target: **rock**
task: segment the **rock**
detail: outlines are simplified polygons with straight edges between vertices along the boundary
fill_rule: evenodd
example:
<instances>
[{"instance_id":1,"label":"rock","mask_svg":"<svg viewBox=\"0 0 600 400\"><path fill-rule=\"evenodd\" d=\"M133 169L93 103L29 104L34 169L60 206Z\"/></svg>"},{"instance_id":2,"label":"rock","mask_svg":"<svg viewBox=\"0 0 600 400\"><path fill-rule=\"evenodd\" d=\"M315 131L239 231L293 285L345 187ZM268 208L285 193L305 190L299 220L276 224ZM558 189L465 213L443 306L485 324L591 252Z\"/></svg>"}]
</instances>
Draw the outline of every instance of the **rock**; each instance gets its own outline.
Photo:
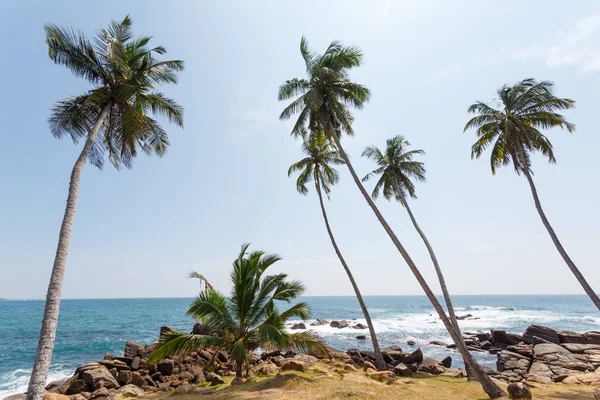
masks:
<instances>
[{"instance_id":1,"label":"rock","mask_svg":"<svg viewBox=\"0 0 600 400\"><path fill-rule=\"evenodd\" d=\"M138 372L132 372L132 377L131 384L132 384L139 387L143 389L144 388L147 386L147 383L143 376Z\"/></svg>"},{"instance_id":2,"label":"rock","mask_svg":"<svg viewBox=\"0 0 600 400\"><path fill-rule=\"evenodd\" d=\"M191 334L205 335L209 335L211 334L210 330L206 326L201 323L198 322L194 324Z\"/></svg>"},{"instance_id":3,"label":"rock","mask_svg":"<svg viewBox=\"0 0 600 400\"><path fill-rule=\"evenodd\" d=\"M156 382L165 382L166 380L166 378L159 372L155 372L155 373L151 375L152 380Z\"/></svg>"},{"instance_id":4,"label":"rock","mask_svg":"<svg viewBox=\"0 0 600 400\"><path fill-rule=\"evenodd\" d=\"M279 372L279 370L278 366L273 363L269 362L268 362L260 364L255 370L256 375L271 375L275 374Z\"/></svg>"},{"instance_id":5,"label":"rock","mask_svg":"<svg viewBox=\"0 0 600 400\"><path fill-rule=\"evenodd\" d=\"M571 352L571 353L582 354L590 350L600 350L600 345L592 344L586 344L568 343L564 343L560 345Z\"/></svg>"},{"instance_id":6,"label":"rock","mask_svg":"<svg viewBox=\"0 0 600 400\"><path fill-rule=\"evenodd\" d=\"M406 357L399 361L407 365L415 363L419 363L423 361L423 354L420 348L419 348L413 352Z\"/></svg>"},{"instance_id":7,"label":"rock","mask_svg":"<svg viewBox=\"0 0 600 400\"><path fill-rule=\"evenodd\" d=\"M483 350L488 350L492 348L493 346L491 342L487 341L484 341L480 343L480 348Z\"/></svg>"},{"instance_id":8,"label":"rock","mask_svg":"<svg viewBox=\"0 0 600 400\"><path fill-rule=\"evenodd\" d=\"M583 373L581 374L571 375L562 380L562 383L569 384L579 384L596 386L600 386L600 375L593 373Z\"/></svg>"},{"instance_id":9,"label":"rock","mask_svg":"<svg viewBox=\"0 0 600 400\"><path fill-rule=\"evenodd\" d=\"M55 393L59 392L61 388L67 382L64 380L58 380L50 382L47 386L46 384L45 390L51 393Z\"/></svg>"},{"instance_id":10,"label":"rock","mask_svg":"<svg viewBox=\"0 0 600 400\"><path fill-rule=\"evenodd\" d=\"M350 360L351 358L347 353L338 351L333 351L329 353L333 358L342 360L347 361L345 360Z\"/></svg>"},{"instance_id":11,"label":"rock","mask_svg":"<svg viewBox=\"0 0 600 400\"><path fill-rule=\"evenodd\" d=\"M43 397L42 395L42 400L69 400L71 399L67 396L62 394L56 393L44 392Z\"/></svg>"},{"instance_id":12,"label":"rock","mask_svg":"<svg viewBox=\"0 0 600 400\"><path fill-rule=\"evenodd\" d=\"M509 394L511 399L517 400L521 400L521 399L525 400L532 399L532 395L530 390L525 384L521 383L510 383L507 388Z\"/></svg>"},{"instance_id":13,"label":"rock","mask_svg":"<svg viewBox=\"0 0 600 400\"><path fill-rule=\"evenodd\" d=\"M157 369L162 375L169 376L173 374L175 364L173 360L169 359L165 359L160 361L155 365L157 365Z\"/></svg>"},{"instance_id":14,"label":"rock","mask_svg":"<svg viewBox=\"0 0 600 400\"><path fill-rule=\"evenodd\" d=\"M199 384L207 381L206 380L206 379L203 372L201 371L197 373L196 373L192 382L194 384Z\"/></svg>"},{"instance_id":15,"label":"rock","mask_svg":"<svg viewBox=\"0 0 600 400\"><path fill-rule=\"evenodd\" d=\"M412 371L404 364L403 363L399 363L394 367L394 371L395 375L405 377L409 377L413 375Z\"/></svg>"},{"instance_id":16,"label":"rock","mask_svg":"<svg viewBox=\"0 0 600 400\"><path fill-rule=\"evenodd\" d=\"M18 393L20 394L16 394L9 396L6 397L2 400L26 400L26 394L24 393Z\"/></svg>"},{"instance_id":17,"label":"rock","mask_svg":"<svg viewBox=\"0 0 600 400\"><path fill-rule=\"evenodd\" d=\"M306 363L302 361L291 359L289 359L282 365L281 370L284 371L291 371L306 372L308 371L308 367Z\"/></svg>"},{"instance_id":18,"label":"rock","mask_svg":"<svg viewBox=\"0 0 600 400\"><path fill-rule=\"evenodd\" d=\"M418 370L421 372L427 373L435 375L439 375L445 372L446 368L437 360L429 358L425 358L419 366Z\"/></svg>"},{"instance_id":19,"label":"rock","mask_svg":"<svg viewBox=\"0 0 600 400\"><path fill-rule=\"evenodd\" d=\"M452 359L449 355L441 360L440 364L446 368L451 368L452 363Z\"/></svg>"},{"instance_id":20,"label":"rock","mask_svg":"<svg viewBox=\"0 0 600 400\"><path fill-rule=\"evenodd\" d=\"M354 329L366 329L369 328L365 325L361 323L358 323L351 327Z\"/></svg>"},{"instance_id":21,"label":"rock","mask_svg":"<svg viewBox=\"0 0 600 400\"><path fill-rule=\"evenodd\" d=\"M137 356L143 356L145 353L145 347L140 344L134 342L128 341L127 341L125 345L125 349L124 354L125 357L133 358Z\"/></svg>"},{"instance_id":22,"label":"rock","mask_svg":"<svg viewBox=\"0 0 600 400\"><path fill-rule=\"evenodd\" d=\"M396 379L396 375L391 371L369 371L368 374L369 378L388 383L388 384L393 383Z\"/></svg>"},{"instance_id":23,"label":"rock","mask_svg":"<svg viewBox=\"0 0 600 400\"><path fill-rule=\"evenodd\" d=\"M530 325L526 330L523 335L523 341L528 344L533 344L533 338L537 337L543 340L551 343L560 344L560 342L557 331L551 328L539 325Z\"/></svg>"},{"instance_id":24,"label":"rock","mask_svg":"<svg viewBox=\"0 0 600 400\"><path fill-rule=\"evenodd\" d=\"M319 318L314 322L309 325L312 326L317 326L328 325L329 323L329 321L323 319L319 319Z\"/></svg>"},{"instance_id":25,"label":"rock","mask_svg":"<svg viewBox=\"0 0 600 400\"><path fill-rule=\"evenodd\" d=\"M355 372L358 370L351 364L345 364L344 369L346 371L351 372Z\"/></svg>"},{"instance_id":26,"label":"rock","mask_svg":"<svg viewBox=\"0 0 600 400\"><path fill-rule=\"evenodd\" d=\"M81 366L76 369L74 375L79 375L85 371L90 370L92 370L101 367L101 366L99 363L95 362L90 362Z\"/></svg>"},{"instance_id":27,"label":"rock","mask_svg":"<svg viewBox=\"0 0 600 400\"><path fill-rule=\"evenodd\" d=\"M507 333L503 330L493 330L492 328L491 333L491 339L490 341L497 347L505 347L509 345L519 344L518 343L511 339Z\"/></svg>"},{"instance_id":28,"label":"rock","mask_svg":"<svg viewBox=\"0 0 600 400\"><path fill-rule=\"evenodd\" d=\"M444 376L448 376L456 378L463 378L465 377L465 373L463 370L457 369L458 370L447 369L446 371L441 374Z\"/></svg>"},{"instance_id":29,"label":"rock","mask_svg":"<svg viewBox=\"0 0 600 400\"><path fill-rule=\"evenodd\" d=\"M363 370L365 370L365 371L370 369L377 370L377 369L374 364L369 361L364 361L363 366Z\"/></svg>"},{"instance_id":30,"label":"rock","mask_svg":"<svg viewBox=\"0 0 600 400\"><path fill-rule=\"evenodd\" d=\"M140 388L134 385L129 384L123 386L117 390L117 394L123 397L136 397L144 395L144 391Z\"/></svg>"},{"instance_id":31,"label":"rock","mask_svg":"<svg viewBox=\"0 0 600 400\"><path fill-rule=\"evenodd\" d=\"M70 400L87 400L87 399L84 395L80 394L74 394L76 395L72 395L68 396ZM89 393L88 394L89 396Z\"/></svg>"},{"instance_id":32,"label":"rock","mask_svg":"<svg viewBox=\"0 0 600 400\"><path fill-rule=\"evenodd\" d=\"M457 316L456 315L456 319L459 320L465 320L465 319L473 317L472 314L465 314L467 315Z\"/></svg>"},{"instance_id":33,"label":"rock","mask_svg":"<svg viewBox=\"0 0 600 400\"><path fill-rule=\"evenodd\" d=\"M64 390L64 394L68 395L72 395L81 393L82 392L86 392L90 390L85 382L81 379L77 379L68 384L68 385Z\"/></svg>"},{"instance_id":34,"label":"rock","mask_svg":"<svg viewBox=\"0 0 600 400\"><path fill-rule=\"evenodd\" d=\"M448 344L442 341L430 341L429 343L433 345L442 346L446 347L447 345Z\"/></svg>"},{"instance_id":35,"label":"rock","mask_svg":"<svg viewBox=\"0 0 600 400\"><path fill-rule=\"evenodd\" d=\"M168 326L161 326L160 329L159 336L162 336L172 332L176 331L176 330Z\"/></svg>"},{"instance_id":36,"label":"rock","mask_svg":"<svg viewBox=\"0 0 600 400\"><path fill-rule=\"evenodd\" d=\"M296 323L289 329L293 330L306 329L306 325L303 323Z\"/></svg>"},{"instance_id":37,"label":"rock","mask_svg":"<svg viewBox=\"0 0 600 400\"><path fill-rule=\"evenodd\" d=\"M227 352L223 350L222 350L217 353L217 359L222 363L227 363L229 360L229 356Z\"/></svg>"},{"instance_id":38,"label":"rock","mask_svg":"<svg viewBox=\"0 0 600 400\"><path fill-rule=\"evenodd\" d=\"M205 374L206 382L210 382L211 386L215 386L217 385L224 384L225 382L223 378L213 372L209 372Z\"/></svg>"},{"instance_id":39,"label":"rock","mask_svg":"<svg viewBox=\"0 0 600 400\"><path fill-rule=\"evenodd\" d=\"M497 364L497 368L499 372L510 371L522 376L527 373L531 364L531 359L525 356L505 350L502 350L498 355Z\"/></svg>"},{"instance_id":40,"label":"rock","mask_svg":"<svg viewBox=\"0 0 600 400\"><path fill-rule=\"evenodd\" d=\"M191 382L194 378L194 374L188 371L184 371L179 374L179 376L180 380L185 381Z\"/></svg>"},{"instance_id":41,"label":"rock","mask_svg":"<svg viewBox=\"0 0 600 400\"><path fill-rule=\"evenodd\" d=\"M103 387L102 387L97 390L96 390L90 395L89 400L94 400L99 399L97 400L103 399L101 400L107 399L110 395L110 394L107 388Z\"/></svg>"},{"instance_id":42,"label":"rock","mask_svg":"<svg viewBox=\"0 0 600 400\"><path fill-rule=\"evenodd\" d=\"M110 361L120 361L126 364L126 365L130 365L132 362L133 358L129 357L112 357L114 358Z\"/></svg>"},{"instance_id":43,"label":"rock","mask_svg":"<svg viewBox=\"0 0 600 400\"><path fill-rule=\"evenodd\" d=\"M214 390L206 388L198 387L195 386L190 384L182 384L177 387L174 392L176 394L186 394L209 395L215 392L214 391Z\"/></svg>"},{"instance_id":44,"label":"rock","mask_svg":"<svg viewBox=\"0 0 600 400\"><path fill-rule=\"evenodd\" d=\"M301 353L296 355L292 358L295 360L301 361L305 363L310 366L311 365L317 362L319 360L315 357L307 354Z\"/></svg>"},{"instance_id":45,"label":"rock","mask_svg":"<svg viewBox=\"0 0 600 400\"><path fill-rule=\"evenodd\" d=\"M416 343L414 340L408 340L407 343L409 346L413 346L417 344Z\"/></svg>"},{"instance_id":46,"label":"rock","mask_svg":"<svg viewBox=\"0 0 600 400\"><path fill-rule=\"evenodd\" d=\"M117 380L120 385L128 385L132 380L132 375L131 371L122 370L118 372Z\"/></svg>"},{"instance_id":47,"label":"rock","mask_svg":"<svg viewBox=\"0 0 600 400\"><path fill-rule=\"evenodd\" d=\"M331 321L330 323L330 327L336 328L340 329L348 327L351 324L347 321L343 320L341 321Z\"/></svg>"},{"instance_id":48,"label":"rock","mask_svg":"<svg viewBox=\"0 0 600 400\"><path fill-rule=\"evenodd\" d=\"M98 368L87 370L81 373L81 378L92 391L95 391L103 387L110 389L114 389L119 388L119 384L112 374L103 366L99 366Z\"/></svg>"},{"instance_id":49,"label":"rock","mask_svg":"<svg viewBox=\"0 0 600 400\"><path fill-rule=\"evenodd\" d=\"M367 340L367 336L363 335L360 335L355 337L357 340Z\"/></svg>"},{"instance_id":50,"label":"rock","mask_svg":"<svg viewBox=\"0 0 600 400\"><path fill-rule=\"evenodd\" d=\"M141 360L140 357L134 357L130 365L132 370L137 370L139 369L141 364Z\"/></svg>"},{"instance_id":51,"label":"rock","mask_svg":"<svg viewBox=\"0 0 600 400\"><path fill-rule=\"evenodd\" d=\"M532 346L525 344L519 344L517 345L512 345L507 347L506 350L510 351L511 352L519 354L526 357L531 358L533 357L533 350Z\"/></svg>"},{"instance_id":52,"label":"rock","mask_svg":"<svg viewBox=\"0 0 600 400\"><path fill-rule=\"evenodd\" d=\"M475 336L481 342L487 341L491 341L491 337L492 337L490 333L476 333Z\"/></svg>"},{"instance_id":53,"label":"rock","mask_svg":"<svg viewBox=\"0 0 600 400\"><path fill-rule=\"evenodd\" d=\"M600 400L600 390L595 390L593 393L594 399L596 400Z\"/></svg>"}]
</instances>

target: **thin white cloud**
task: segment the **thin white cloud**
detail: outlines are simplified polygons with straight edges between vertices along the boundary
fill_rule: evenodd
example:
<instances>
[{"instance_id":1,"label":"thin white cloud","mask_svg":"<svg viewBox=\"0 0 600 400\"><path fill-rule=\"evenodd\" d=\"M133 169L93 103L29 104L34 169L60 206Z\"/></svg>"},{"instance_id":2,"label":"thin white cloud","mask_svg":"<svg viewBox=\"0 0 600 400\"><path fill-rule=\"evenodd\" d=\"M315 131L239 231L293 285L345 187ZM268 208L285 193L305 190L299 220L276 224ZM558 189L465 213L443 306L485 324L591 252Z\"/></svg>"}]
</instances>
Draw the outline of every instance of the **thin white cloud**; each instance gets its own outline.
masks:
<instances>
[{"instance_id":1,"label":"thin white cloud","mask_svg":"<svg viewBox=\"0 0 600 400\"><path fill-rule=\"evenodd\" d=\"M571 26L565 30L558 31L552 40L546 43L542 42L538 42L527 48L514 54L514 59L542 59L549 68L576 67L579 73L583 73L600 70L600 14L585 17L577 21Z\"/></svg>"},{"instance_id":2,"label":"thin white cloud","mask_svg":"<svg viewBox=\"0 0 600 400\"><path fill-rule=\"evenodd\" d=\"M389 12L391 5L392 0L386 0L384 4L384 8L381 21L382 24L386 22L385 21Z\"/></svg>"}]
</instances>

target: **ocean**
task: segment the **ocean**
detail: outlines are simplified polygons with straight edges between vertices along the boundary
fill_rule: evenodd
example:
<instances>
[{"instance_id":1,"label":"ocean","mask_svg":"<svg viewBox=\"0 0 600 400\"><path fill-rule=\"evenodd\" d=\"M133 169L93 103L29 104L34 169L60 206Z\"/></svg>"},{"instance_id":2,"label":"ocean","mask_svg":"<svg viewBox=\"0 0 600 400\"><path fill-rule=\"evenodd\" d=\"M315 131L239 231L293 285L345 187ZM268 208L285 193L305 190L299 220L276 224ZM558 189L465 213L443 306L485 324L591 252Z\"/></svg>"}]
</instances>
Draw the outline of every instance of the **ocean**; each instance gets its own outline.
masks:
<instances>
[{"instance_id":1,"label":"ocean","mask_svg":"<svg viewBox=\"0 0 600 400\"><path fill-rule=\"evenodd\" d=\"M126 340L147 344L156 340L161 325L168 325L177 329L190 331L194 321L184 314L192 298L156 298L152 299L76 299L62 300L56 341L49 380L61 379L71 376L75 368L86 362L101 359L105 353L122 354ZM488 331L493 328L521 334L528 325L534 323L549 326L559 330L585 331L600 330L600 315L586 295L538 295L514 296L452 296L458 315L471 314L477 319L460 321L463 331ZM399 344L406 352L421 347L426 357L440 358L446 355L453 356L453 367L463 366L460 357L452 350L429 344L432 340L452 342L425 296L366 296L366 300L382 347ZM35 355L44 302L39 300L0 300L0 399L11 394L25 391ZM332 320L354 320L365 323L355 297L339 297L304 297L311 307L311 317ZM343 350L354 347L368 349L371 341L358 341L355 336L369 332L347 328L341 329L322 326L312 328L331 346ZM495 369L496 356L482 353L475 353L476 358L485 365ZM405 343L413 339L417 344L413 348Z\"/></svg>"}]
</instances>

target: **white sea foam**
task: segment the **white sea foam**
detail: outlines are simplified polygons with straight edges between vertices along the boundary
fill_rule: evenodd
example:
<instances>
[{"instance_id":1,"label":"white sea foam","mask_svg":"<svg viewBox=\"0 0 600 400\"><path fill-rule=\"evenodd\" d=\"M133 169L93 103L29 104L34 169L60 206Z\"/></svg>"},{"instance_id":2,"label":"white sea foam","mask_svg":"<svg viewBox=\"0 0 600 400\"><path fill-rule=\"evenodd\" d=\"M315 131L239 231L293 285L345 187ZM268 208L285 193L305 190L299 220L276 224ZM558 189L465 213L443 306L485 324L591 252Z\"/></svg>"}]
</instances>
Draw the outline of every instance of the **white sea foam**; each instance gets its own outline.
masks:
<instances>
[{"instance_id":1,"label":"white sea foam","mask_svg":"<svg viewBox=\"0 0 600 400\"><path fill-rule=\"evenodd\" d=\"M0 399L14 394L26 392L31 372L31 369L17 369L6 374L0 375ZM65 379L73 375L73 368L52 367L48 376L47 383L52 381Z\"/></svg>"}]
</instances>

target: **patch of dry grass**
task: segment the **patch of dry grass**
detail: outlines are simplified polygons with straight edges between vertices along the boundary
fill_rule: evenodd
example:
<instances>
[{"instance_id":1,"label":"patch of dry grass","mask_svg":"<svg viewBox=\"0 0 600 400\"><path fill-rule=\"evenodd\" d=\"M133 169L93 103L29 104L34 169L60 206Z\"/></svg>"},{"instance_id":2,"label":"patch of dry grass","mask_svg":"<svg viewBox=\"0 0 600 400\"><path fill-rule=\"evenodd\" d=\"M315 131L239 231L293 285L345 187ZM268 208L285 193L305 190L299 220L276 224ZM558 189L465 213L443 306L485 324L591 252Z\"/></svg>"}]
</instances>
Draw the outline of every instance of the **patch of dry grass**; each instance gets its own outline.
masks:
<instances>
[{"instance_id":1,"label":"patch of dry grass","mask_svg":"<svg viewBox=\"0 0 600 400\"><path fill-rule=\"evenodd\" d=\"M443 376L416 375L412 378L400 378L394 383L389 385L375 381L365 376L364 372L339 373L339 366L318 364L318 372L313 371L308 373L289 372L267 377L257 377L242 385L229 386L230 377L226 384L216 388L216 393L208 396L193 394L157 393L144 397L149 400L189 400L193 399L224 400L268 399L277 400L387 400L395 399L412 400L483 400L487 398L479 384L461 379ZM532 390L535 400L588 400L593 399L592 393L595 388L577 385L546 384Z\"/></svg>"}]
</instances>

